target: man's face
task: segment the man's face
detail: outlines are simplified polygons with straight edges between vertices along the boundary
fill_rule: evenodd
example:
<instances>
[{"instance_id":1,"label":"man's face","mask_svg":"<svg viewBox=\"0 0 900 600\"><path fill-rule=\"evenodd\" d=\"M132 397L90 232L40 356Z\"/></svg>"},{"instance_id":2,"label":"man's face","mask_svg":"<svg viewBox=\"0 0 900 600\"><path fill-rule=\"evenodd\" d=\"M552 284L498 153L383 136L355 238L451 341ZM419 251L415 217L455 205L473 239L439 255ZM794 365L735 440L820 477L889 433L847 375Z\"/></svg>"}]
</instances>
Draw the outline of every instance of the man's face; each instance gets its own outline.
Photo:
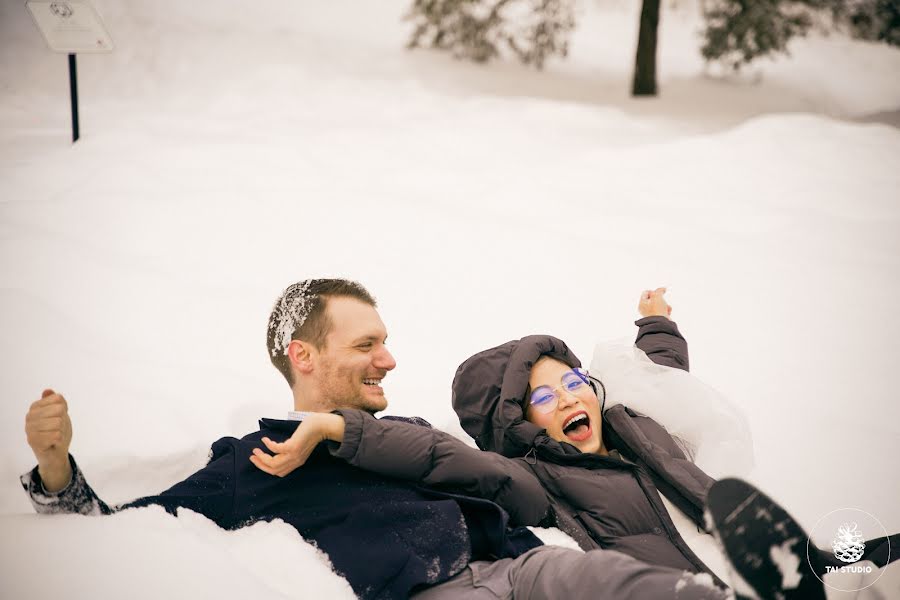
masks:
<instances>
[{"instance_id":1,"label":"man's face","mask_svg":"<svg viewBox=\"0 0 900 600\"><path fill-rule=\"evenodd\" d=\"M326 309L333 327L326 337L326 345L318 354L317 379L322 400L333 408L355 408L373 412L384 410L388 403L380 383L386 374L396 366L396 362L385 346L387 335L386 328L375 308L356 299L344 297L328 298Z\"/></svg>"},{"instance_id":2,"label":"man's face","mask_svg":"<svg viewBox=\"0 0 900 600\"><path fill-rule=\"evenodd\" d=\"M530 391L526 400L526 419L538 426L546 429L548 435L555 440L569 443L586 453L598 453L601 447L601 418L599 400L589 385L583 385L574 391L570 391L563 381L563 377L571 378L571 367L553 358L543 357L534 364L529 381ZM553 390L558 396L558 401L553 410L547 413L540 412L531 403L532 393L546 393L546 388Z\"/></svg>"}]
</instances>

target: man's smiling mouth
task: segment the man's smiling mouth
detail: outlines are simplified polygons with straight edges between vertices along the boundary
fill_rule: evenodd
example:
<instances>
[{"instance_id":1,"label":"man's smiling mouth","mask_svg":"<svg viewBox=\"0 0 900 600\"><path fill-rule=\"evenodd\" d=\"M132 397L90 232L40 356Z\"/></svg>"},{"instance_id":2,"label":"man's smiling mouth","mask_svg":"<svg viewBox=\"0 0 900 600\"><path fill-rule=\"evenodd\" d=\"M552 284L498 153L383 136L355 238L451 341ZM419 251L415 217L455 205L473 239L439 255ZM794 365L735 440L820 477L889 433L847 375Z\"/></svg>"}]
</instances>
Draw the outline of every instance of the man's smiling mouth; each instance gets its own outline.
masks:
<instances>
[{"instance_id":1,"label":"man's smiling mouth","mask_svg":"<svg viewBox=\"0 0 900 600\"><path fill-rule=\"evenodd\" d=\"M363 384L367 386L373 388L381 389L380 385L382 381L382 378L367 378L363 380Z\"/></svg>"}]
</instances>

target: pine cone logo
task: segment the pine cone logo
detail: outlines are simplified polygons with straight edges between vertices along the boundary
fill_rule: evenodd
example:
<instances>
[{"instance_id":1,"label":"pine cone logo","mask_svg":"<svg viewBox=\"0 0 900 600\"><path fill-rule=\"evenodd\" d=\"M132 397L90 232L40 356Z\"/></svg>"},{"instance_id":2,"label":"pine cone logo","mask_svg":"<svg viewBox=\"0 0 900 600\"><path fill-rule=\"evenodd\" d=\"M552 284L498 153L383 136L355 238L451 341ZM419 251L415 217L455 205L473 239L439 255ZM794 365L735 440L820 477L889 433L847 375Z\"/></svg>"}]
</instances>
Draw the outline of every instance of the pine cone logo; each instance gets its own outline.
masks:
<instances>
[{"instance_id":1,"label":"pine cone logo","mask_svg":"<svg viewBox=\"0 0 900 600\"><path fill-rule=\"evenodd\" d=\"M838 528L837 535L832 542L835 557L841 561L847 563L853 563L857 561L862 557L865 547L862 533L858 528L857 523L845 523Z\"/></svg>"}]
</instances>

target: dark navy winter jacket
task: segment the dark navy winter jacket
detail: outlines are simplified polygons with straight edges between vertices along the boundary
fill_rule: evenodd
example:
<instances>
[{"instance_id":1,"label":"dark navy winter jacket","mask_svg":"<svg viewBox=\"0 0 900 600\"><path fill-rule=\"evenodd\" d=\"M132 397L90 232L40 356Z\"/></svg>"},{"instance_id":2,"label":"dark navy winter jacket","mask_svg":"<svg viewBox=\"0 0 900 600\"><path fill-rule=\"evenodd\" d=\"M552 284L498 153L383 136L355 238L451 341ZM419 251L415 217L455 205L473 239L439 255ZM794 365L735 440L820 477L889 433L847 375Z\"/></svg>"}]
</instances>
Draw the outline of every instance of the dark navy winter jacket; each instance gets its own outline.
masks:
<instances>
[{"instance_id":1,"label":"dark navy winter jacket","mask_svg":"<svg viewBox=\"0 0 900 600\"><path fill-rule=\"evenodd\" d=\"M474 481L469 468L484 469L481 480L491 480L491 485L506 490L511 498L521 498L521 508L509 505L517 520L533 521L549 508L542 489L529 475L521 485L499 469L493 471L479 450L469 449L479 461L468 465L464 459L445 472L405 473L404 457L415 450L405 438L441 440L461 444L419 419L388 423L362 411L341 411L346 421L344 444L319 444L305 465L282 478L271 476L256 468L248 459L254 448L264 448L261 437L284 442L293 432L298 422L262 419L259 430L240 439L224 437L213 444L209 463L202 469L158 495L145 497L118 507L110 507L95 495L72 458L73 481L59 494L45 493L36 468L21 479L39 512L71 512L103 514L134 507L161 505L174 515L178 507L203 514L225 529L235 529L257 521L284 520L328 555L337 573L345 577L357 595L363 598L402 598L418 587L443 581L461 571L473 559L514 556L541 544L527 529L508 529L508 513L495 502L458 494L457 478ZM389 474L379 474L350 464L362 461ZM436 485L444 490L424 488L413 481ZM515 515L521 509L530 514Z\"/></svg>"}]
</instances>

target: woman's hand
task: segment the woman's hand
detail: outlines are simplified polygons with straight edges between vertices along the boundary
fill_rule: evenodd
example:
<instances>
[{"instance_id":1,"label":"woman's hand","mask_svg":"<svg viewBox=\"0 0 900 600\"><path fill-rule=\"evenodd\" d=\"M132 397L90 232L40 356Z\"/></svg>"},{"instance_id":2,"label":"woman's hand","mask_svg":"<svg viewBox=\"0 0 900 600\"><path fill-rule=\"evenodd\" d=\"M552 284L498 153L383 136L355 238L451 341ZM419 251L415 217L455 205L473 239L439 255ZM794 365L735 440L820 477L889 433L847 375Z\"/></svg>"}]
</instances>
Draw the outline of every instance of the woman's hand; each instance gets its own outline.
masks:
<instances>
[{"instance_id":1,"label":"woman's hand","mask_svg":"<svg viewBox=\"0 0 900 600\"><path fill-rule=\"evenodd\" d=\"M663 286L654 290L647 290L643 291L640 297L638 308L639 312L643 317L658 316L669 318L672 311L672 307L668 305L664 297L667 290Z\"/></svg>"},{"instance_id":2,"label":"woman's hand","mask_svg":"<svg viewBox=\"0 0 900 600\"><path fill-rule=\"evenodd\" d=\"M304 464L312 452L319 443L326 440L342 442L344 431L344 417L335 414L310 412L306 415L291 437L284 442L275 442L266 437L261 438L264 444L273 455L267 454L259 448L254 448L250 461L259 469L271 475L283 477Z\"/></svg>"}]
</instances>

